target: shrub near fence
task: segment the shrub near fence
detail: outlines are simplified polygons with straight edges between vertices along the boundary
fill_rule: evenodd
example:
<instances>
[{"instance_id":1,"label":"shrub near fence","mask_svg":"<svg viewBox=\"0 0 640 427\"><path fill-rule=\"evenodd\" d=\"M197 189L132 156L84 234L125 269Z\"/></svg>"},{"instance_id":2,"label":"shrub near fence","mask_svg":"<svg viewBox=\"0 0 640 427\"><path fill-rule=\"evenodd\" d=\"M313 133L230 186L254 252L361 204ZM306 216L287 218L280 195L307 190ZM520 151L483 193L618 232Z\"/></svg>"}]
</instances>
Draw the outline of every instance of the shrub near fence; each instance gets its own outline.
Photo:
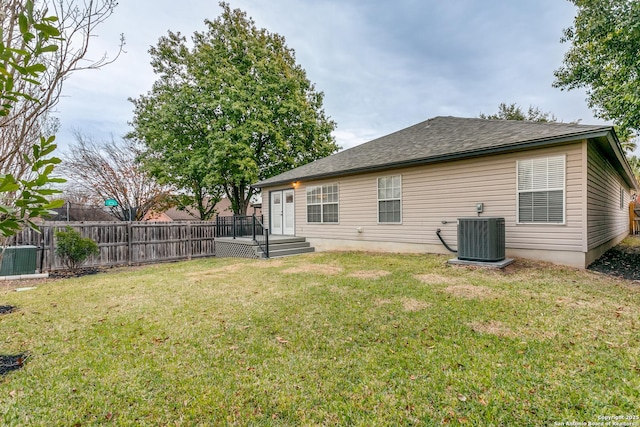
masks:
<instances>
[{"instance_id":1,"label":"shrub near fence","mask_svg":"<svg viewBox=\"0 0 640 427\"><path fill-rule=\"evenodd\" d=\"M40 228L40 232L28 229L24 230L12 239L8 245L33 245L38 247L38 266L40 271L50 271L66 268L55 255L55 231L63 230L68 226L98 243L99 255L89 259L84 265L89 267L125 265L191 259L191 258L215 256L215 223L204 221L191 221L187 222L46 222Z\"/></svg>"}]
</instances>

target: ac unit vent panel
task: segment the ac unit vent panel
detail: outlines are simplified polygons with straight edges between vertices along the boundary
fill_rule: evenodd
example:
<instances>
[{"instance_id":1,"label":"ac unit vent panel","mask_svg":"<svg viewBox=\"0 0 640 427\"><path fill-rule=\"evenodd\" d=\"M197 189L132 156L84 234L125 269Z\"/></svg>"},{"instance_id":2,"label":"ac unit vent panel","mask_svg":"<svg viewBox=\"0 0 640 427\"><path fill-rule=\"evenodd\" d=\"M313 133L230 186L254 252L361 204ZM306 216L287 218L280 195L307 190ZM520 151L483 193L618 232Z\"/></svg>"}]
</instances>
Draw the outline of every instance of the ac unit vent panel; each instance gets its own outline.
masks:
<instances>
[{"instance_id":1,"label":"ac unit vent panel","mask_svg":"<svg viewBox=\"0 0 640 427\"><path fill-rule=\"evenodd\" d=\"M0 267L0 276L23 275L30 274L34 274L36 269L36 258L37 250L36 246L23 246L6 247Z\"/></svg>"},{"instance_id":2,"label":"ac unit vent panel","mask_svg":"<svg viewBox=\"0 0 640 427\"><path fill-rule=\"evenodd\" d=\"M463 260L487 262L495 262L505 260L505 222L504 218L477 217L479 218L458 218L458 259Z\"/></svg>"}]
</instances>

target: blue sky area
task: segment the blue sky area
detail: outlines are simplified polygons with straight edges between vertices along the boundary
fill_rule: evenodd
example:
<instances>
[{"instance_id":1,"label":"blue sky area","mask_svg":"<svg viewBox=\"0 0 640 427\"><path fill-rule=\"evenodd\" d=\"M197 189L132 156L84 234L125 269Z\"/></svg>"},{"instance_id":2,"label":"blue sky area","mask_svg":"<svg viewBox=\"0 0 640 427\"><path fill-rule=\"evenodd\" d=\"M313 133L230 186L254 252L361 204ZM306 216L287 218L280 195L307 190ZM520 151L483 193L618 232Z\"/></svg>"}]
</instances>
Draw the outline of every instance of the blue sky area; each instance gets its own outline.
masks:
<instances>
[{"instance_id":1,"label":"blue sky area","mask_svg":"<svg viewBox=\"0 0 640 427\"><path fill-rule=\"evenodd\" d=\"M552 87L554 69L559 67L568 45L560 43L563 29L572 24L576 9L570 2L558 0L400 0L392 1L338 0L230 0L231 7L245 10L258 26L283 35L310 79L325 95L325 111L337 124L335 139L345 149L438 115L476 117L481 113L495 113L500 102L516 102L526 109L530 104L554 113L559 120L593 124L602 123L587 107L584 91L563 92ZM214 19L222 11L216 1L135 0L120 2L113 16L99 28L91 46L89 57L96 58L116 52L120 33L124 33L126 40L125 53L114 63L102 69L77 72L66 81L57 114L63 124L57 140L64 146L71 140L74 128L97 139L119 138L130 130L128 124L132 117L132 105L127 99L148 92L155 78L149 63L148 48L170 29L188 35L204 29L204 19Z\"/></svg>"}]
</instances>

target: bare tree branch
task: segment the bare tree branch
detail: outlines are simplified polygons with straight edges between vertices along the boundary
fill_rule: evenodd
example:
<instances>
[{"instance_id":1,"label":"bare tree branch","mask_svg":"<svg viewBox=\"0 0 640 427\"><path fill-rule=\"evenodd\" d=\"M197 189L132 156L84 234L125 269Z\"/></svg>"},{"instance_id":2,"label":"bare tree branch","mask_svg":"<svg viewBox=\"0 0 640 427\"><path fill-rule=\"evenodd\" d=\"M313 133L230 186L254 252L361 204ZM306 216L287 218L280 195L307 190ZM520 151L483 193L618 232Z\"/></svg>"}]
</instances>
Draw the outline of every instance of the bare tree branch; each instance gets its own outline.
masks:
<instances>
[{"instance_id":1,"label":"bare tree branch","mask_svg":"<svg viewBox=\"0 0 640 427\"><path fill-rule=\"evenodd\" d=\"M63 157L64 161L60 168L68 181L68 191L76 196L81 195L96 204L102 204L104 200L114 198L118 203L118 208L113 210L113 214L121 220L128 220L132 209L136 210L135 219L140 221L150 211L162 204L170 197L170 187L161 185L140 168L136 160L141 151L134 141L130 140L99 142L88 136L84 135L80 131L75 131L75 142Z\"/></svg>"},{"instance_id":2,"label":"bare tree branch","mask_svg":"<svg viewBox=\"0 0 640 427\"><path fill-rule=\"evenodd\" d=\"M96 30L113 12L117 4L117 0L35 0L35 8L41 16L54 15L58 17L57 26L62 36L51 41L58 46L57 51L47 55L43 62L46 69L38 79L40 84L35 84L19 76L14 76L14 90L27 94L39 101L20 100L13 107L10 114L0 118L0 173L11 173L18 177L30 173L22 160L24 153L30 149L42 134L57 130L57 121L50 115L59 100L63 83L73 72L81 70L98 69L113 62L123 51L125 37L121 36L118 49L114 57L110 59L106 53L101 58L92 61L86 58L90 39L95 35ZM2 41L7 48L20 48L24 42L18 29L17 12L23 6L24 0L0 0L0 22L2 26Z\"/></svg>"}]
</instances>

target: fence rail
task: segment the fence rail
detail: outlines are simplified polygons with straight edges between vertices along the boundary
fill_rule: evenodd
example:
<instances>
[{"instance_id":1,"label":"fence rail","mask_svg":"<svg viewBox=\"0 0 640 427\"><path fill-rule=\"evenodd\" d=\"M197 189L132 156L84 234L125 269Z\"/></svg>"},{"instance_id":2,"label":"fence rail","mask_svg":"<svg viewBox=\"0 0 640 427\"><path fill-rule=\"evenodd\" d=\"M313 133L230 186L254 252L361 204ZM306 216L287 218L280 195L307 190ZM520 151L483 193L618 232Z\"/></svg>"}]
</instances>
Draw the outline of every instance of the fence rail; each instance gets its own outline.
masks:
<instances>
[{"instance_id":1,"label":"fence rail","mask_svg":"<svg viewBox=\"0 0 640 427\"><path fill-rule=\"evenodd\" d=\"M29 229L24 230L9 241L9 245L33 245L38 247L38 259L37 266L40 272L65 269L59 258L55 256L55 231L63 230L68 226L97 242L100 254L89 259L84 265L91 267L124 265L179 260L215 256L215 246L216 228L214 222L200 221L183 222L46 222L40 228L40 232Z\"/></svg>"}]
</instances>

